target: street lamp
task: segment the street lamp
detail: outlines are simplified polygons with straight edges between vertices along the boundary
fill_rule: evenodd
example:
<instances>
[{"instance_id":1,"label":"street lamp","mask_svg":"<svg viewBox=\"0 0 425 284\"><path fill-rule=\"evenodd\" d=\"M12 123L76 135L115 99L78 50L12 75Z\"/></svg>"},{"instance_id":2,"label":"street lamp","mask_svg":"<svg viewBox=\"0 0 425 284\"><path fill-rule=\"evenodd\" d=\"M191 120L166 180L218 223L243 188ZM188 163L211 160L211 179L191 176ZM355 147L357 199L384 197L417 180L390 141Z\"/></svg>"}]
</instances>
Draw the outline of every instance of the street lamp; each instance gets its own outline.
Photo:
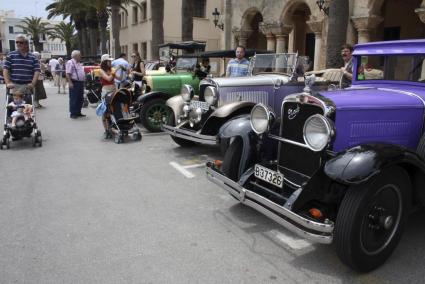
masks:
<instances>
[{"instance_id":1,"label":"street lamp","mask_svg":"<svg viewBox=\"0 0 425 284\"><path fill-rule=\"evenodd\" d=\"M220 15L220 13L216 7L212 14L214 17L213 22L215 26L216 27L221 28L219 29L224 30L224 23L222 22L219 23Z\"/></svg>"},{"instance_id":2,"label":"street lamp","mask_svg":"<svg viewBox=\"0 0 425 284\"><path fill-rule=\"evenodd\" d=\"M329 15L329 10L330 0L317 0L316 3L320 10L324 12L327 15Z\"/></svg>"}]
</instances>

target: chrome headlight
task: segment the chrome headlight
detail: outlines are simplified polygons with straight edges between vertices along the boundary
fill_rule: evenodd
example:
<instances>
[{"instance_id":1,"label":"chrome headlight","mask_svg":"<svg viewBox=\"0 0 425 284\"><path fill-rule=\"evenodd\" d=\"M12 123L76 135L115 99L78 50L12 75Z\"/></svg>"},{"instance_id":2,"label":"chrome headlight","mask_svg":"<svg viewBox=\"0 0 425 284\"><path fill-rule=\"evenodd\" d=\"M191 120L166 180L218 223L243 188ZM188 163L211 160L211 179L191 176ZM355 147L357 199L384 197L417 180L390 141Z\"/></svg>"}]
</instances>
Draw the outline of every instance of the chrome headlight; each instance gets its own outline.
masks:
<instances>
[{"instance_id":1,"label":"chrome headlight","mask_svg":"<svg viewBox=\"0 0 425 284\"><path fill-rule=\"evenodd\" d=\"M204 92L204 96L205 102L209 104L210 106L215 104L218 98L218 92L216 88L212 86L209 86L205 88Z\"/></svg>"},{"instance_id":2,"label":"chrome headlight","mask_svg":"<svg viewBox=\"0 0 425 284\"><path fill-rule=\"evenodd\" d=\"M184 101L188 102L193 98L194 94L194 90L192 86L187 84L184 84L181 89L181 95Z\"/></svg>"},{"instance_id":3,"label":"chrome headlight","mask_svg":"<svg viewBox=\"0 0 425 284\"><path fill-rule=\"evenodd\" d=\"M333 128L330 121L322 115L317 114L312 116L307 119L304 125L303 133L303 137L306 144L310 149L317 152L322 150L326 147L330 140L333 134Z\"/></svg>"},{"instance_id":4,"label":"chrome headlight","mask_svg":"<svg viewBox=\"0 0 425 284\"><path fill-rule=\"evenodd\" d=\"M272 124L275 118L275 114L268 108L264 105L262 104L258 104L256 105L255 105L251 112L251 115L250 120L251 126L255 133L260 134L261 134L269 130L270 125Z\"/></svg>"}]
</instances>

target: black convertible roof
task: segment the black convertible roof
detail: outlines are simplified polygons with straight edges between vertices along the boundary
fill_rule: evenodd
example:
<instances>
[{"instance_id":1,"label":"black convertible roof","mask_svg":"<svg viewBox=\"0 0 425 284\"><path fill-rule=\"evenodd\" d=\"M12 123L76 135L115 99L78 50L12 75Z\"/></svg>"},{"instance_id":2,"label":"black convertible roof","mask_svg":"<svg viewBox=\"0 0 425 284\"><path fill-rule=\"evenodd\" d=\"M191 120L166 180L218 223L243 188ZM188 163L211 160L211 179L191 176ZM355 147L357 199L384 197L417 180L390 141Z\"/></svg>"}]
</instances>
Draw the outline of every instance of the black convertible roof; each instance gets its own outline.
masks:
<instances>
[{"instance_id":1,"label":"black convertible roof","mask_svg":"<svg viewBox=\"0 0 425 284\"><path fill-rule=\"evenodd\" d=\"M206 43L205 42L189 41L184 41L186 42L170 43L164 43L159 45L160 49L162 47L168 47L171 49L193 50L204 50L206 45Z\"/></svg>"},{"instance_id":2,"label":"black convertible roof","mask_svg":"<svg viewBox=\"0 0 425 284\"><path fill-rule=\"evenodd\" d=\"M200 52L190 54L186 54L178 56L178 58L191 58L195 57L200 58L234 58L235 56L235 50L233 49L231 50L219 50ZM271 51L258 50L252 49L246 49L245 56L246 57L250 57L255 55L256 54L275 53Z\"/></svg>"}]
</instances>

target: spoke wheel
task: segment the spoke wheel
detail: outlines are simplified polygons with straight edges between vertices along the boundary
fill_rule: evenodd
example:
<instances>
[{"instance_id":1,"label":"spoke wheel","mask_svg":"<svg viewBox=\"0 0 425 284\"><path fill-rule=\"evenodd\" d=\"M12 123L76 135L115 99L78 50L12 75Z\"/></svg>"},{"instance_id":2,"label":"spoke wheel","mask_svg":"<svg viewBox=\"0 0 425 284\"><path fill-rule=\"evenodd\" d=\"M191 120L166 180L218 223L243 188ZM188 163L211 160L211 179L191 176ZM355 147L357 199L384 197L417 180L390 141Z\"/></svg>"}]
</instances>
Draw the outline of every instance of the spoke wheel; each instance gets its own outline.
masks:
<instances>
[{"instance_id":1,"label":"spoke wheel","mask_svg":"<svg viewBox=\"0 0 425 284\"><path fill-rule=\"evenodd\" d=\"M346 264L356 270L364 272L370 271L383 264L392 253L399 241L410 204L410 181L406 172L402 168L394 167L393 168L385 170L366 184L358 186L353 186L349 187L339 209L336 222L335 231L335 241L337 252L341 260Z\"/></svg>"},{"instance_id":2,"label":"spoke wheel","mask_svg":"<svg viewBox=\"0 0 425 284\"><path fill-rule=\"evenodd\" d=\"M148 131L153 132L157 132L161 131L161 126L163 123L167 123L170 115L170 109L165 105L165 100L161 99L154 99L149 101L143 105L140 114L140 118L143 125Z\"/></svg>"}]
</instances>

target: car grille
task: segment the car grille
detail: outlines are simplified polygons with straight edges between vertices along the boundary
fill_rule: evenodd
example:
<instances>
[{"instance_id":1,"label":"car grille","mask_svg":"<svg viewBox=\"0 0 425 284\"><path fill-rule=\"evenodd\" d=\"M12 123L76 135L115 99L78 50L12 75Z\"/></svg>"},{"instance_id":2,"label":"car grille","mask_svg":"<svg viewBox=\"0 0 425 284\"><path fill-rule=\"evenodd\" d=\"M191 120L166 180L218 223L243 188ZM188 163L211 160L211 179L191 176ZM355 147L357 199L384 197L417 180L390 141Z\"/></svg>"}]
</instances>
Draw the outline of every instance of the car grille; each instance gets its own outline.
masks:
<instances>
[{"instance_id":1,"label":"car grille","mask_svg":"<svg viewBox=\"0 0 425 284\"><path fill-rule=\"evenodd\" d=\"M311 116L315 114L323 114L323 110L320 106L309 104L303 104L295 102L285 102L282 110L281 137L293 141L300 143L305 144L303 137L303 128L306 120ZM282 167L287 168L305 175L310 176L319 168L322 154L321 152L315 152L310 149L284 142L279 142L279 165ZM297 112L297 114L292 117L289 116L288 112L292 112Z\"/></svg>"},{"instance_id":2,"label":"car grille","mask_svg":"<svg viewBox=\"0 0 425 284\"><path fill-rule=\"evenodd\" d=\"M266 91L236 91L234 92L230 92L225 95L221 96L220 97L220 106L226 104L230 102L243 101L248 101L268 105L268 92Z\"/></svg>"}]
</instances>

